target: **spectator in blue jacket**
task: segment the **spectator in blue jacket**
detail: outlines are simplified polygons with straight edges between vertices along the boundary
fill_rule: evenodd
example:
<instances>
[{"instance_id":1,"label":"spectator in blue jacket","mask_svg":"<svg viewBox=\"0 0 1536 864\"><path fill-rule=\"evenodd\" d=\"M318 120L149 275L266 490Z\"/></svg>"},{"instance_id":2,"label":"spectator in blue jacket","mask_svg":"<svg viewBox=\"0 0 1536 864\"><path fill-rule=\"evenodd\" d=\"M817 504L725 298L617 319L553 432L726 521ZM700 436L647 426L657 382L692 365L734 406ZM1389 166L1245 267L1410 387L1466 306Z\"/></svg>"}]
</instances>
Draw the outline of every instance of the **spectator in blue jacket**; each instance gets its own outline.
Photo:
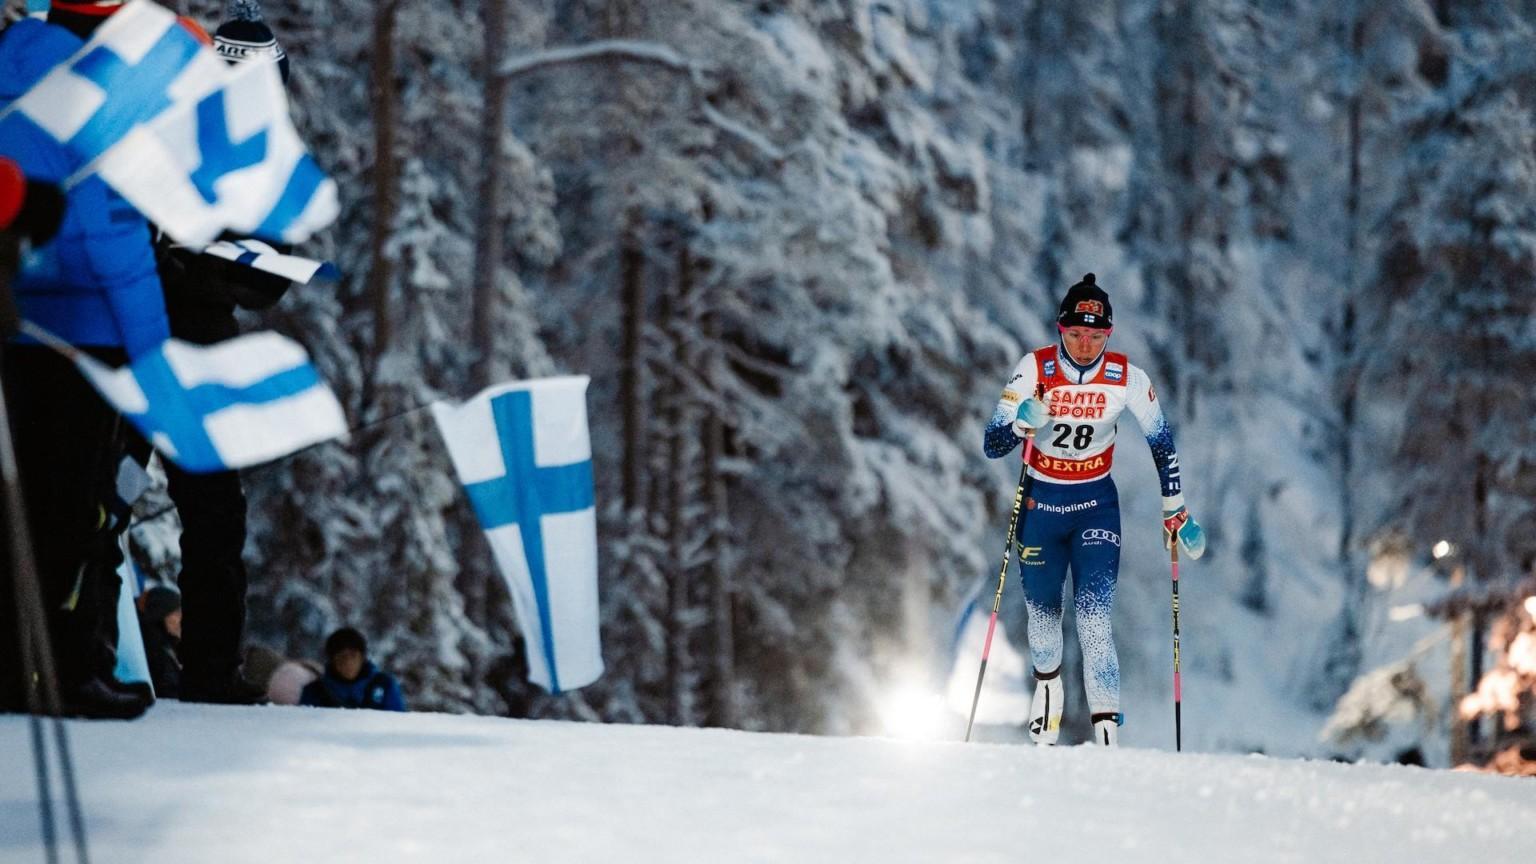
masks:
<instances>
[{"instance_id":1,"label":"spectator in blue jacket","mask_svg":"<svg viewBox=\"0 0 1536 864\"><path fill-rule=\"evenodd\" d=\"M374 709L403 712L407 710L398 682L389 673L378 670L367 658L366 640L356 628L344 627L331 634L324 645L327 658L325 675L302 688L300 704L315 707Z\"/></svg>"},{"instance_id":2,"label":"spectator in blue jacket","mask_svg":"<svg viewBox=\"0 0 1536 864\"><path fill-rule=\"evenodd\" d=\"M19 337L4 346L4 382L44 603L49 612L57 679L65 713L77 716L127 719L140 715L150 704L149 688L132 688L115 681L112 643L100 634L114 620L120 553L101 516L112 497L114 472L121 457L120 419L64 357ZM19 314L113 366L158 346L170 334L148 225L140 213L94 176L68 189L62 225L52 241L29 250L12 284ZM47 22L30 18L11 24L0 36L0 109L10 105L55 66L75 53L90 34L120 4L111 0L55 3ZM0 155L13 160L29 179L59 184L80 168L50 135L21 113L13 112L0 121ZM0 641L15 645L15 634L0 633ZM19 707L13 695L0 709Z\"/></svg>"}]
</instances>

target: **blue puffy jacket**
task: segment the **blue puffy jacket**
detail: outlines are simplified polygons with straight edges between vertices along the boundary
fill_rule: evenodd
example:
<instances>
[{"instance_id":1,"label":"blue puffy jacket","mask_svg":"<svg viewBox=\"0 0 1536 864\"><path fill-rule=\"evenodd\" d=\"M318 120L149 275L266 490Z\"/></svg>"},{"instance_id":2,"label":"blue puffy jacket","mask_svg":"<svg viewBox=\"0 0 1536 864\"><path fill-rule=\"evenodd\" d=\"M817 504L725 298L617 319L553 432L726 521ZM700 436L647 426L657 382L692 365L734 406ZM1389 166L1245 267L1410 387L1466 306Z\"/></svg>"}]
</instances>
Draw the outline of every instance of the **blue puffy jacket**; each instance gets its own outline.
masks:
<instances>
[{"instance_id":1,"label":"blue puffy jacket","mask_svg":"<svg viewBox=\"0 0 1536 864\"><path fill-rule=\"evenodd\" d=\"M328 666L325 674L320 678L307 684L301 692L300 705L339 708L358 708L397 711L407 710L398 682L392 675L378 670L372 662L366 662L356 680L348 682L342 679Z\"/></svg>"},{"instance_id":2,"label":"blue puffy jacket","mask_svg":"<svg viewBox=\"0 0 1536 864\"><path fill-rule=\"evenodd\" d=\"M123 347L131 358L154 348L170 336L148 223L137 211L94 175L68 191L66 215L55 240L28 253L12 286L20 314L71 343L84 346ZM83 41L65 29L30 19L17 22L0 34L0 108L7 107L55 66L78 50ZM0 154L13 159L30 179L63 182L78 168L51 136L17 111L0 120Z\"/></svg>"}]
</instances>

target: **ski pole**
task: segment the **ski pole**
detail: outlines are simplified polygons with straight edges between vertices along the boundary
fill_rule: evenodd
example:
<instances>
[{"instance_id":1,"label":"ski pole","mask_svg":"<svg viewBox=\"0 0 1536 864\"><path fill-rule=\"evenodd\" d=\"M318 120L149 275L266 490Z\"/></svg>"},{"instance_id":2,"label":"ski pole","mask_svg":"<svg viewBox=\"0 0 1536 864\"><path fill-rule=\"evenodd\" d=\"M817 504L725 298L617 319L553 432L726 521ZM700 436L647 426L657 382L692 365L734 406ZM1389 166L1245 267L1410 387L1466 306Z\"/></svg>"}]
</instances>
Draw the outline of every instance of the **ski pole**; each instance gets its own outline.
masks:
<instances>
[{"instance_id":1,"label":"ski pole","mask_svg":"<svg viewBox=\"0 0 1536 864\"><path fill-rule=\"evenodd\" d=\"M1027 438L1020 478L1017 486L1005 544L1005 549L983 649L978 678L965 734L965 741L969 742L975 717L1006 580L1006 576L1021 510L1029 481L1028 470L1033 454L1033 435Z\"/></svg>"},{"instance_id":2,"label":"ski pole","mask_svg":"<svg viewBox=\"0 0 1536 864\"><path fill-rule=\"evenodd\" d=\"M1173 654L1173 686L1176 741L1176 752L1182 751L1180 644L1179 611L1179 581L1178 538L1176 532L1171 545L1172 593Z\"/></svg>"}]
</instances>

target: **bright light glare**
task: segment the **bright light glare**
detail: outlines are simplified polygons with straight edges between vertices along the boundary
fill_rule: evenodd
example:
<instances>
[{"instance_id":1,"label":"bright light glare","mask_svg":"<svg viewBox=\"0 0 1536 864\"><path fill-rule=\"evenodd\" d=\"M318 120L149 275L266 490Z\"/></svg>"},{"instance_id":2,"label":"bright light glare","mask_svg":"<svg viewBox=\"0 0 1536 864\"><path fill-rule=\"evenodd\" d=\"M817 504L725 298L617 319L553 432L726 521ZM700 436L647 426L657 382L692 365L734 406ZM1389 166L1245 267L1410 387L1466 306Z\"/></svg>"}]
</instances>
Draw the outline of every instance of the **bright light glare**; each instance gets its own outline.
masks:
<instances>
[{"instance_id":1,"label":"bright light glare","mask_svg":"<svg viewBox=\"0 0 1536 864\"><path fill-rule=\"evenodd\" d=\"M1523 605L1526 612L1534 619L1536 619L1536 596L1531 596L1526 599Z\"/></svg>"},{"instance_id":2,"label":"bright light glare","mask_svg":"<svg viewBox=\"0 0 1536 864\"><path fill-rule=\"evenodd\" d=\"M879 708L879 714L887 736L910 739L935 739L939 736L946 713L942 698L939 694L923 690L917 687L909 686L894 689L885 697Z\"/></svg>"},{"instance_id":3,"label":"bright light glare","mask_svg":"<svg viewBox=\"0 0 1536 864\"><path fill-rule=\"evenodd\" d=\"M1433 556L1436 560L1442 559L1449 555L1453 550L1452 544L1446 540L1440 540L1434 544L1431 551Z\"/></svg>"}]
</instances>

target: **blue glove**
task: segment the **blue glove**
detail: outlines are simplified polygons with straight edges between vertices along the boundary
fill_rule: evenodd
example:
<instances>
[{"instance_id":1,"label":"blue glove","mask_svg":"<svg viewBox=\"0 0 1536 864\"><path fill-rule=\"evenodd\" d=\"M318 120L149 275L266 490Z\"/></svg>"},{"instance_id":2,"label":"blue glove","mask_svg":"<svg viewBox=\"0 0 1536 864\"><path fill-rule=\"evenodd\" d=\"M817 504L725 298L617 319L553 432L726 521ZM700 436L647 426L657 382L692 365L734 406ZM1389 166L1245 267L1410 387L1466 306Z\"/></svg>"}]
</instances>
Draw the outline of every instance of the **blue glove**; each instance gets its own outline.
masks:
<instances>
[{"instance_id":1,"label":"blue glove","mask_svg":"<svg viewBox=\"0 0 1536 864\"><path fill-rule=\"evenodd\" d=\"M1164 532L1164 549L1171 549L1175 535L1188 557L1192 560L1200 558L1206 550L1206 541L1203 529L1188 513L1186 507L1181 503L1174 510L1163 510Z\"/></svg>"},{"instance_id":2,"label":"blue glove","mask_svg":"<svg viewBox=\"0 0 1536 864\"><path fill-rule=\"evenodd\" d=\"M1045 404L1039 398L1031 398L1019 404L1016 418L1013 424L1013 433L1020 438L1025 438L1032 434L1034 430L1045 424L1049 418L1049 413Z\"/></svg>"}]
</instances>

